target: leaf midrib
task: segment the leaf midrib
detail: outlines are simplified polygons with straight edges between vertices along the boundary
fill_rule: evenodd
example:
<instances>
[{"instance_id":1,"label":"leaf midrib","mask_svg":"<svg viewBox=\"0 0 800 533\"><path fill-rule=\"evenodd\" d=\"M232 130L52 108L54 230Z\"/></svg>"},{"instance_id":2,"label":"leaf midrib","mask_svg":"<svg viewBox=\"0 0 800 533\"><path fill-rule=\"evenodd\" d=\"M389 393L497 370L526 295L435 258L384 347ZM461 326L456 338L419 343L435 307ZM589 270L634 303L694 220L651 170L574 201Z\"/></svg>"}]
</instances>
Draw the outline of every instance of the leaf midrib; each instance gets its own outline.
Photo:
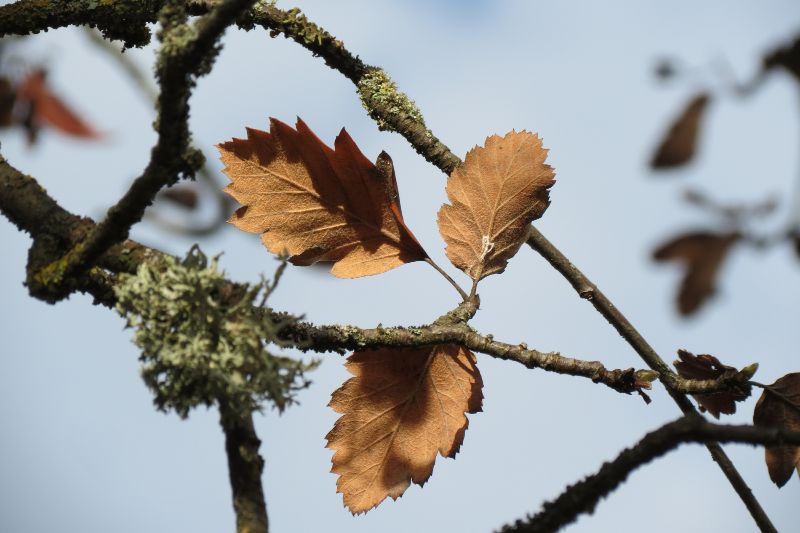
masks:
<instances>
[{"instance_id":1,"label":"leaf midrib","mask_svg":"<svg viewBox=\"0 0 800 533\"><path fill-rule=\"evenodd\" d=\"M264 167L257 163L251 160L244 160L245 164L261 171L259 175L266 176L271 176L282 181L313 198L320 204L327 209L332 209L339 212L347 219L348 217L367 227L373 231L381 234L400 249L401 238L400 234L395 235L387 231L385 228L376 226L371 222L352 212L344 206L340 206L337 204L331 204L323 200L323 197L316 190L307 188L304 184L299 183L282 174ZM304 172L304 175L310 179L310 175ZM288 165L288 162L282 162L283 166Z\"/></svg>"}]
</instances>

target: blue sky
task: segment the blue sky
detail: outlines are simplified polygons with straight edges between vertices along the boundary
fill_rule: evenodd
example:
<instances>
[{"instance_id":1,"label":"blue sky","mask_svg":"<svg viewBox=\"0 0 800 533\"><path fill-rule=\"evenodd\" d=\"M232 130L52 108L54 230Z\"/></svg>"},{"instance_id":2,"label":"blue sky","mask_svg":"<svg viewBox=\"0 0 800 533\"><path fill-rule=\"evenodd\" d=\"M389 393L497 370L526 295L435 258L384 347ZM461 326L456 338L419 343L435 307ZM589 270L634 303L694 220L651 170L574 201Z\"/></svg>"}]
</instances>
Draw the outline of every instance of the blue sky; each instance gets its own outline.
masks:
<instances>
[{"instance_id":1,"label":"blue sky","mask_svg":"<svg viewBox=\"0 0 800 533\"><path fill-rule=\"evenodd\" d=\"M649 250L677 230L704 226L708 218L680 202L683 188L696 187L731 201L757 200L772 192L786 199L798 172L797 88L786 75L774 74L755 97L743 103L724 99L711 107L697 161L681 173L654 178L645 163L670 118L693 91L718 81L707 75L667 85L653 81L654 60L665 55L704 68L723 57L741 79L753 74L761 52L791 38L800 27L800 6L795 2L530 2L316 2L296 3L367 62L383 67L418 104L432 130L460 156L492 134L523 128L541 134L557 176L550 208L537 226L604 290L664 358L672 360L677 348L716 355L736 367L758 361L761 382L798 370L797 261L786 247L759 254L742 249L725 265L719 296L693 320L678 319L671 304L679 270L652 266ZM234 528L222 438L215 411L198 410L186 421L156 412L138 374L137 353L120 317L78 295L54 307L29 298L22 284L29 238L2 221L0 351L0 530L18 533L49 531L225 531ZM487 531L530 512L655 427L678 416L678 409L659 389L651 405L584 380L550 374L478 356L485 385L484 412L473 416L457 460L439 460L428 484L355 519L341 505L323 438L337 417L326 405L330 394L347 378L341 357L326 354L312 386L283 417L268 411L256 421L266 462L264 482L273 531ZM191 122L197 145L205 150L215 173L221 169L212 145L244 134L245 127L266 128L269 115L290 123L298 115L328 143L345 126L368 158L385 149L394 158L406 221L432 256L460 281L467 279L448 264L434 219L445 198L443 174L420 158L397 134L379 132L361 107L351 83L289 40L230 30L213 74L200 80L192 102ZM72 212L100 218L146 164L154 139L151 107L113 61L95 48L78 28L39 34L17 50L30 62L48 64L57 91L109 137L100 143L84 143L48 133L31 149L19 132L2 133L2 153L16 167L38 178L57 201ZM482 308L473 325L498 339L625 368L643 366L617 333L536 254L524 247L503 274L481 282ZM754 524L702 446L687 446L644 468L567 531L754 531ZM453 290L428 267L418 262L377 277L345 280L291 267L271 303L319 323L416 324L430 321L457 304ZM761 449L730 445L726 448L781 531L797 521L798 478L779 491L768 480ZM220 263L232 279L253 282L276 267L255 236L229 228L199 243L209 255L225 251ZM193 242L144 223L133 229L134 239L183 255ZM126 52L147 71L152 63L153 48ZM730 422L749 422L754 402L752 398Z\"/></svg>"}]
</instances>

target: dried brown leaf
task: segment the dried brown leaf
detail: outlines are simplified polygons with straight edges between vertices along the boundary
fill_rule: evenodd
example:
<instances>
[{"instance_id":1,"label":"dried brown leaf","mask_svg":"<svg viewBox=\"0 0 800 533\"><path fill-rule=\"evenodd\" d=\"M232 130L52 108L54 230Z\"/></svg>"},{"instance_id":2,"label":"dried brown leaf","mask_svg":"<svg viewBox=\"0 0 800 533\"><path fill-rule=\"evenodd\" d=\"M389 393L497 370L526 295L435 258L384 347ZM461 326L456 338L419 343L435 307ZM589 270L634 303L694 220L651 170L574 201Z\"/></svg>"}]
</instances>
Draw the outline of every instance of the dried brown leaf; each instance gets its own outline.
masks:
<instances>
[{"instance_id":1,"label":"dried brown leaf","mask_svg":"<svg viewBox=\"0 0 800 533\"><path fill-rule=\"evenodd\" d=\"M299 118L295 129L272 118L270 133L247 128L248 139L237 139L218 145L226 174L232 181L224 190L243 205L228 221L242 230L261 234L262 243L273 253L289 253L292 264L309 265L320 261L335 263L331 272L338 277L351 278L381 273L406 263L426 259L427 255L403 221L393 169L387 172L392 162L384 152L379 160L383 162L381 171L364 156L343 128L337 137L333 149L326 146Z\"/></svg>"},{"instance_id":2,"label":"dried brown leaf","mask_svg":"<svg viewBox=\"0 0 800 533\"><path fill-rule=\"evenodd\" d=\"M397 500L413 482L422 486L431 475L437 452L444 457L455 457L463 440L469 422L464 414L480 412L482 402L482 381L474 356L470 351L455 345L441 346L399 350L384 349L356 352L348 358L346 367L354 375L332 395L330 406L341 415L327 436L327 447L334 450L332 472L338 474L337 491L343 494L345 506L354 514L366 512L380 504L387 496Z\"/></svg>"},{"instance_id":3,"label":"dried brown leaf","mask_svg":"<svg viewBox=\"0 0 800 533\"><path fill-rule=\"evenodd\" d=\"M29 137L35 140L35 130L41 127L51 127L71 136L89 139L96 139L101 137L102 135L67 106L59 97L54 94L46 82L45 72L41 70L35 70L24 79L17 90L17 101L29 106L28 119Z\"/></svg>"},{"instance_id":4,"label":"dried brown leaf","mask_svg":"<svg viewBox=\"0 0 800 533\"><path fill-rule=\"evenodd\" d=\"M791 373L779 378L776 382L765 389L758 401L754 410L753 421L756 426L782 428L789 431L800 432L800 373ZM795 469L800 476L800 447L789 445L771 446L765 448L765 459L771 480L779 487L785 485L791 477Z\"/></svg>"},{"instance_id":5,"label":"dried brown leaf","mask_svg":"<svg viewBox=\"0 0 800 533\"><path fill-rule=\"evenodd\" d=\"M697 311L708 298L715 293L716 279L722 264L734 243L740 238L740 234L735 232L722 234L700 231L682 234L664 244L653 252L653 259L660 262L667 261L679 261L685 263L686 271L678 292L677 303L679 312L683 315L689 315Z\"/></svg>"},{"instance_id":6,"label":"dried brown leaf","mask_svg":"<svg viewBox=\"0 0 800 533\"><path fill-rule=\"evenodd\" d=\"M673 363L679 375L687 379L702 380L717 379L724 376L734 376L739 372L736 368L723 364L715 357L708 354L695 355L681 348L678 352L679 359ZM751 388L749 384L742 382L733 389L725 391L706 394L692 394L699 404L701 411L707 411L718 419L720 414L732 414L736 412L736 402L742 401L750 396Z\"/></svg>"},{"instance_id":7,"label":"dried brown leaf","mask_svg":"<svg viewBox=\"0 0 800 533\"><path fill-rule=\"evenodd\" d=\"M681 114L672 124L662 140L651 161L651 167L655 169L669 168L679 166L688 162L694 157L700 124L710 99L709 94L701 93L691 99Z\"/></svg>"},{"instance_id":8,"label":"dried brown leaf","mask_svg":"<svg viewBox=\"0 0 800 533\"><path fill-rule=\"evenodd\" d=\"M554 171L545 161L547 152L538 136L525 131L517 132L512 131L503 137L495 135L487 138L484 147L474 147L466 156L464 165L454 170L448 179L447 186L448 197L452 205L444 204L438 213L438 223L441 234L447 244L446 253L451 262L466 273L475 281L504 270L508 261L517 251L526 238L529 224L543 214L549 204L549 189L554 183Z\"/></svg>"}]
</instances>

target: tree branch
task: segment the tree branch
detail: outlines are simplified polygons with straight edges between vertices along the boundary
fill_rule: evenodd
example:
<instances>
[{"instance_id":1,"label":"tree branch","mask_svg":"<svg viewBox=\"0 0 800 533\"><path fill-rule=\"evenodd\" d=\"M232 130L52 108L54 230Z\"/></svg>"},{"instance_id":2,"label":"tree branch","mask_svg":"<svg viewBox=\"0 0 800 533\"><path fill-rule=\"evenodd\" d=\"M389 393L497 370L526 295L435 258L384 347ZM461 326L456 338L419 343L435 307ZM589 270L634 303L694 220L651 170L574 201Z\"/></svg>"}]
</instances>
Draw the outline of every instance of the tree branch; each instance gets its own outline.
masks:
<instances>
[{"instance_id":1,"label":"tree branch","mask_svg":"<svg viewBox=\"0 0 800 533\"><path fill-rule=\"evenodd\" d=\"M529 348L524 344L514 345L494 340L491 336L481 335L465 324L433 324L416 327L380 327L372 329L363 329L351 326L317 326L302 322L285 326L279 333L280 337L290 341L301 350L326 351L361 350L381 347L402 348L453 343L503 360L515 361L531 369L537 368L556 373L588 378L623 393L642 392L642 388L649 388L649 381L656 377L631 368L626 370L608 370L599 361L586 361L563 356L556 352L542 352Z\"/></svg>"},{"instance_id":2,"label":"tree branch","mask_svg":"<svg viewBox=\"0 0 800 533\"><path fill-rule=\"evenodd\" d=\"M396 131L405 137L423 157L448 174L462 162L426 128L421 114L411 100L397 89L393 82L382 70L366 65L346 50L340 41L309 21L296 10L283 11L265 4L260 4L239 18L239 24L246 29L254 24L262 25L274 34L282 33L324 58L327 64L341 72L356 84L365 107L381 128ZM116 3L103 12L88 7L94 3L60 0L64 10L35 10L33 0L21 0L14 4L0 8L0 32L24 34L62 25L82 23L97 24L110 38L123 38L128 45L137 45L149 38L149 34L134 31L134 38L124 31L126 25L133 28L142 21L151 21L161 2L133 3L130 21L121 21ZM590 300L600 313L614 326L650 367L661 375L669 393L684 413L696 412L693 405L679 390L675 374L607 298L551 244L536 229L532 229L528 243L549 261L576 289L581 296ZM111 231L104 237L102 231L78 247L61 261L51 263L43 278L29 277L29 285L33 292L44 289L38 296L55 300L67 295L70 289L58 291L51 290L99 258L113 244L125 238L130 224ZM709 450L763 531L776 531L730 461L717 443L708 443ZM139 180L144 180L142 212L157 190L180 172L190 173L199 164L193 153L175 155L178 162L173 173L149 166ZM71 289L88 289L103 282L103 277L91 272L79 279ZM112 257L107 252L102 261L130 266L129 258ZM89 229L97 233L89 221L71 225L82 235ZM206 27L210 33L220 28L216 21L210 21ZM188 103L184 103L177 112L188 114ZM130 243L123 243L117 251L130 250ZM188 131L180 146L188 148ZM164 124L166 109L163 104L160 124ZM186 80L186 99L193 80ZM151 163L159 158L155 147ZM59 246L57 242L43 248L48 249ZM132 215L133 223L142 216L140 212L137 217ZM229 0L229 5L246 3ZM162 99L166 88L162 79ZM17 211L10 219L20 218ZM159 135L159 144L167 136ZM28 268L38 263L32 260ZM199 40L206 46L210 41ZM70 13L61 17L60 11ZM57 213L49 212L52 217L57 217ZM180 124L185 128L185 118ZM117 17L116 25L111 19Z\"/></svg>"},{"instance_id":3,"label":"tree branch","mask_svg":"<svg viewBox=\"0 0 800 533\"><path fill-rule=\"evenodd\" d=\"M283 314L264 308L263 313L270 313L269 319L277 323L288 322L280 333L280 338L301 349L320 352L383 347L410 347L449 343L454 343L500 359L516 361L529 368L539 368L552 372L588 378L623 393L642 392L656 376L648 371L606 369L600 362L580 360L563 356L555 352L548 353L530 349L524 344L514 345L494 340L491 336L483 336L466 325L465 321L478 303L471 301L461 305L474 307L465 311L460 308L427 326L407 328L402 327L363 329L352 326L315 326L309 323L290 323ZM21 173L0 156L0 210L21 230L32 234L35 243L53 241L56 248L50 253L57 253L72 246L90 232L94 224L91 220L80 218L61 208L34 179ZM164 253L127 240L101 257L98 265L110 272L95 269L76 279L76 289L93 294L100 304L114 306L112 287L115 279L109 273L133 273L144 261L157 261Z\"/></svg>"},{"instance_id":4,"label":"tree branch","mask_svg":"<svg viewBox=\"0 0 800 533\"><path fill-rule=\"evenodd\" d=\"M327 65L343 74L356 84L362 96L362 102L373 119L402 135L423 157L448 175L462 161L431 133L429 140L422 115L414 105L412 110L400 113L402 120L392 120L399 102L412 102L407 96L399 91L386 74L374 67L367 67L356 57L345 50L341 42L309 21L296 10L285 12L273 7L268 11L253 14L253 21L271 30L271 34L282 33L324 59ZM637 331L596 286L532 225L527 243L539 253L560 273L568 280L582 298L589 300L653 370L658 372L668 392L684 414L696 413L696 409L687 397L676 388L678 381L677 376ZM718 464L762 531L776 531L768 517L733 464L718 443L711 442L706 444L714 460ZM365 97L362 90L366 73L359 69L367 69L377 76L373 79L389 80L380 86L390 95L391 107L383 105L387 98Z\"/></svg>"},{"instance_id":5,"label":"tree branch","mask_svg":"<svg viewBox=\"0 0 800 533\"><path fill-rule=\"evenodd\" d=\"M18 229L31 235L35 246L37 241L47 238L53 242L52 254L59 254L81 241L95 225L92 220L74 215L61 207L38 183L35 179L17 170L0 154L0 210ZM102 257L101 266L115 273L124 272L133 274L142 262L153 259L161 253L131 241L127 241L114 247Z\"/></svg>"},{"instance_id":6,"label":"tree branch","mask_svg":"<svg viewBox=\"0 0 800 533\"><path fill-rule=\"evenodd\" d=\"M377 123L380 129L398 132L406 138L414 149L425 159L448 174L462 163L426 126L422 115L412 100L398 90L391 78L381 69L366 64L347 50L341 41L309 20L296 8L285 11L265 3L260 3L241 19L239 25L244 29L251 29L255 25L263 27L274 37L280 34L292 39L316 55L322 57L328 66L341 73L355 84L362 102L369 114Z\"/></svg>"},{"instance_id":7,"label":"tree branch","mask_svg":"<svg viewBox=\"0 0 800 533\"><path fill-rule=\"evenodd\" d=\"M545 503L536 515L527 517L501 529L501 533L538 533L553 532L574 521L583 513L592 513L600 499L608 495L627 479L631 472L685 443L728 442L746 443L756 445L800 444L800 433L787 431L779 428L767 428L745 425L731 425L711 424L698 415L690 415L669 423L646 435L632 447L624 450L612 461L604 464L598 472L565 489L555 500Z\"/></svg>"},{"instance_id":8,"label":"tree branch","mask_svg":"<svg viewBox=\"0 0 800 533\"><path fill-rule=\"evenodd\" d=\"M154 223L160 228L170 232L195 237L207 236L219 230L226 222L233 209L234 201L222 191L223 185L219 184L215 174L211 169L206 161L195 173L198 178L205 183L216 204L217 215L203 224L191 223L177 223L159 216L152 211L145 213L145 218ZM117 63L132 82L155 107L158 101L158 94L149 74L119 48L117 44L104 38L101 33L93 29L87 28L86 34L90 41L105 53L109 54Z\"/></svg>"},{"instance_id":9,"label":"tree branch","mask_svg":"<svg viewBox=\"0 0 800 533\"><path fill-rule=\"evenodd\" d=\"M233 504L236 516L237 533L268 533L268 520L264 495L261 480L265 462L258 452L261 442L256 434L251 413L243 417L220 400L220 421L225 437L225 446L228 462L229 478L231 483Z\"/></svg>"},{"instance_id":10,"label":"tree branch","mask_svg":"<svg viewBox=\"0 0 800 533\"><path fill-rule=\"evenodd\" d=\"M685 394L705 394L730 391L733 392L739 392L748 384L751 374L741 371L727 375L723 375L716 379L698 380L684 378L680 376L675 376L674 381L673 390Z\"/></svg>"},{"instance_id":11,"label":"tree branch","mask_svg":"<svg viewBox=\"0 0 800 533\"><path fill-rule=\"evenodd\" d=\"M134 59L132 59L130 54L126 54L124 48L121 49L117 43L106 38L101 32L96 29L85 27L85 34L91 42L100 50L111 57L122 69L129 79L147 99L147 101L155 106L158 98L158 94L150 70L145 71Z\"/></svg>"},{"instance_id":12,"label":"tree branch","mask_svg":"<svg viewBox=\"0 0 800 533\"><path fill-rule=\"evenodd\" d=\"M44 5L40 0L19 0L11 4L0 6L0 36L35 34L49 29L75 25L87 25L99 28L106 38L114 40L118 39L123 41L126 47L140 47L150 43L151 33L146 24L156 22L156 15L166 0L151 0L103 2L84 0L51 0Z\"/></svg>"},{"instance_id":13,"label":"tree branch","mask_svg":"<svg viewBox=\"0 0 800 533\"><path fill-rule=\"evenodd\" d=\"M693 407L687 398L681 393L676 391L674 386L678 377L667 364L607 297L562 253L534 227L530 228L527 244L545 258L572 286L580 297L590 302L595 308L617 331L651 368L660 374L660 379L667 388L669 393L684 412L692 411Z\"/></svg>"},{"instance_id":14,"label":"tree branch","mask_svg":"<svg viewBox=\"0 0 800 533\"><path fill-rule=\"evenodd\" d=\"M255 0L224 0L192 26L187 23L188 15L179 0L167 2L159 14L161 29L159 36L162 42L156 68L160 89L158 104L159 117L156 122L158 140L152 151L150 161L145 169L119 201L109 209L105 219L92 230L87 237L63 256L45 265L31 278L30 289L48 301L54 302L64 298L72 292L71 280L87 269L111 246L125 239L131 226L139 221L159 190L166 185L175 183L181 174L191 176L203 163L202 154L190 147L190 133L188 127L189 99L197 77L208 72L219 49L217 42L226 27L253 4Z\"/></svg>"},{"instance_id":15,"label":"tree branch","mask_svg":"<svg viewBox=\"0 0 800 533\"><path fill-rule=\"evenodd\" d=\"M660 374L660 379L675 402L685 415L696 414L697 410L684 393L679 390L681 380L618 309L596 286L532 225L527 243L551 264L572 286L581 298L588 300L595 308L618 332L639 355L648 366ZM777 532L767 514L718 442L706 442L706 446L717 464L723 472L761 530L767 532Z\"/></svg>"}]
</instances>

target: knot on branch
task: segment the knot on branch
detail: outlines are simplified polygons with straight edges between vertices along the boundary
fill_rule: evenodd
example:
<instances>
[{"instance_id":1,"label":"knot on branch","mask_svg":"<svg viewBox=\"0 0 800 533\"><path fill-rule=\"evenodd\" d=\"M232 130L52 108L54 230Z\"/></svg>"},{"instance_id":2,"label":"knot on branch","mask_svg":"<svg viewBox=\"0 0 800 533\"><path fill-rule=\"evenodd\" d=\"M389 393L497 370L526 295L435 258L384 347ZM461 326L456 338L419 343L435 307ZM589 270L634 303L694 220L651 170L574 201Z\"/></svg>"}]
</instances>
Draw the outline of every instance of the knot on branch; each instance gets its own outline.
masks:
<instances>
[{"instance_id":1,"label":"knot on branch","mask_svg":"<svg viewBox=\"0 0 800 533\"><path fill-rule=\"evenodd\" d=\"M183 261L168 257L156 263L143 263L135 275L122 275L115 289L118 311L136 331L134 341L141 350L142 377L155 396L154 402L161 411L173 410L184 418L194 406L223 403L233 412L244 416L259 408L261 402L267 401L282 410L293 402L295 393L311 384L303 375L318 366L317 360L309 363L271 354L266 348L267 342L277 342L277 331L284 325L266 319L256 310L265 304L266 297L274 286L267 283L231 285L217 269L217 258L210 261L195 245Z\"/></svg>"}]
</instances>

